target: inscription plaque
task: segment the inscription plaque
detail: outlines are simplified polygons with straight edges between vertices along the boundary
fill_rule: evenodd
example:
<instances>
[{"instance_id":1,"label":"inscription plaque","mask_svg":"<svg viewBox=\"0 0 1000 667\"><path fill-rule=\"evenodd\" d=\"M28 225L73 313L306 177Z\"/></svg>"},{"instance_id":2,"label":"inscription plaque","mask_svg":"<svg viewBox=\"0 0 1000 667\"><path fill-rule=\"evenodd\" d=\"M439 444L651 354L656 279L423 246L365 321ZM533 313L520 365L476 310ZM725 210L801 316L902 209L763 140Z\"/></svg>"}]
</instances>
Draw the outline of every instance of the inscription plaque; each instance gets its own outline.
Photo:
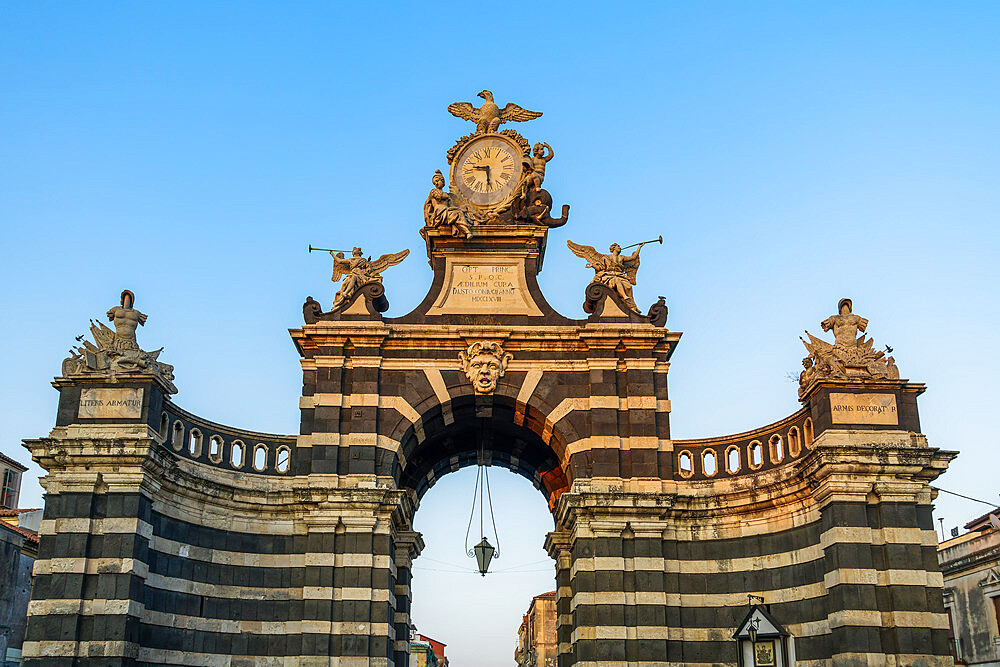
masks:
<instances>
[{"instance_id":1,"label":"inscription plaque","mask_svg":"<svg viewBox=\"0 0 1000 667\"><path fill-rule=\"evenodd\" d=\"M79 418L114 418L137 419L142 416L143 388L94 388L82 390L78 413Z\"/></svg>"},{"instance_id":2,"label":"inscription plaque","mask_svg":"<svg viewBox=\"0 0 1000 667\"><path fill-rule=\"evenodd\" d=\"M861 424L898 425L898 414L895 394L866 394L844 393L830 393L829 397L833 424Z\"/></svg>"},{"instance_id":3,"label":"inscription plaque","mask_svg":"<svg viewBox=\"0 0 1000 667\"><path fill-rule=\"evenodd\" d=\"M444 285L438 298L428 311L428 315L463 314L498 314L540 316L541 312L532 299L526 286L524 259L520 257L510 258L497 258L485 263L482 257L478 257L473 261L448 258L446 268Z\"/></svg>"}]
</instances>

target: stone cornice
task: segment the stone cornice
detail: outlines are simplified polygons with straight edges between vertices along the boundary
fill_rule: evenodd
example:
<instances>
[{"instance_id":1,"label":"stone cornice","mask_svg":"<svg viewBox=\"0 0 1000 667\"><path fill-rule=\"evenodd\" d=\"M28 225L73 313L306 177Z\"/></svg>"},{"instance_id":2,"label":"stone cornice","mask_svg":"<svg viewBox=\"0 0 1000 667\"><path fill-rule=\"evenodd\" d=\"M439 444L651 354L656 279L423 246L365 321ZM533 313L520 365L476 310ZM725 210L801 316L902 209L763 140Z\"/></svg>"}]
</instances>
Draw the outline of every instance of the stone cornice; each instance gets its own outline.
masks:
<instances>
[{"instance_id":1,"label":"stone cornice","mask_svg":"<svg viewBox=\"0 0 1000 667\"><path fill-rule=\"evenodd\" d=\"M964 571L984 564L1000 562L1000 545L995 545L990 547L974 552L962 557L947 561L943 561L940 565L942 573L946 575L950 575Z\"/></svg>"}]
</instances>

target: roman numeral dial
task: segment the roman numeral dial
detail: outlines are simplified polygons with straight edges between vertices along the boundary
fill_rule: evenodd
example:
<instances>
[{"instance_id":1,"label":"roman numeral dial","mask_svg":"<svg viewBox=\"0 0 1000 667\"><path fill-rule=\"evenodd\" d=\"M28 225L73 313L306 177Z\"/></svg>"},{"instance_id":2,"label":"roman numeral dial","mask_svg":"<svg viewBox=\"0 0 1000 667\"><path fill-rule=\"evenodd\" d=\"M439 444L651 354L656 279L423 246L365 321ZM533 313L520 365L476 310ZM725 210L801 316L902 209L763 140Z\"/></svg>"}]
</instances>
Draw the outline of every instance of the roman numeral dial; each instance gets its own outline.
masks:
<instances>
[{"instance_id":1,"label":"roman numeral dial","mask_svg":"<svg viewBox=\"0 0 1000 667\"><path fill-rule=\"evenodd\" d=\"M503 135L489 135L473 139L463 147L453 162L451 181L465 199L477 207L485 208L508 202L512 196L521 177L521 149L514 141Z\"/></svg>"}]
</instances>

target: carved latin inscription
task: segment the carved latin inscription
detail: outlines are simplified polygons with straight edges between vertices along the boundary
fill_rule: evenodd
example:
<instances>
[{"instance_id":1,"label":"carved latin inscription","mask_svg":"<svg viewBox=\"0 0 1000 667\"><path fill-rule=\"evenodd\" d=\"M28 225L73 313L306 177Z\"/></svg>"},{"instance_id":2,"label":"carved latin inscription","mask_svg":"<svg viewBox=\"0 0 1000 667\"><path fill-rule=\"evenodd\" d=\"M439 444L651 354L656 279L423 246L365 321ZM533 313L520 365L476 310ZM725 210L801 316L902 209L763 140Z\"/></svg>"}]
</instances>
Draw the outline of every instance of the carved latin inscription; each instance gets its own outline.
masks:
<instances>
[{"instance_id":1,"label":"carved latin inscription","mask_svg":"<svg viewBox=\"0 0 1000 667\"><path fill-rule=\"evenodd\" d=\"M485 264L480 257L475 263L449 258L441 294L435 303L428 311L428 315L459 314L479 314L500 313L508 315L542 315L531 297L526 286L523 258L501 258Z\"/></svg>"},{"instance_id":2,"label":"carved latin inscription","mask_svg":"<svg viewBox=\"0 0 1000 667\"><path fill-rule=\"evenodd\" d=\"M82 389L78 413L79 418L113 418L136 419L140 418L142 413L143 388L96 388L96 389Z\"/></svg>"},{"instance_id":3,"label":"carved latin inscription","mask_svg":"<svg viewBox=\"0 0 1000 667\"><path fill-rule=\"evenodd\" d=\"M837 424L859 424L898 425L898 420L896 398L894 394L866 394L844 393L830 393L830 400L832 423Z\"/></svg>"}]
</instances>

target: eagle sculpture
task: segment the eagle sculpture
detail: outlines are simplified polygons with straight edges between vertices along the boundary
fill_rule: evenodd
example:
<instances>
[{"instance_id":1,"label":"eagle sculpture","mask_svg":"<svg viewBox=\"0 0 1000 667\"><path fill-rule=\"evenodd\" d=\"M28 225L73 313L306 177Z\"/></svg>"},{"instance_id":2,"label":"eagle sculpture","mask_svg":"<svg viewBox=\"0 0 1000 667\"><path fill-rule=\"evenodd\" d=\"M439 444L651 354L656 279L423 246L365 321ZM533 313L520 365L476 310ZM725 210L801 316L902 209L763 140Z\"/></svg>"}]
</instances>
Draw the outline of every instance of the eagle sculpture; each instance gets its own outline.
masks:
<instances>
[{"instance_id":1,"label":"eagle sculpture","mask_svg":"<svg viewBox=\"0 0 1000 667\"><path fill-rule=\"evenodd\" d=\"M488 90L484 90L477 94L486 101L478 109L468 102L458 102L448 105L448 111L455 116L476 123L476 134L495 133L500 124L511 121L527 121L540 117L542 113L524 109L513 103L508 103L502 110L494 101L493 94Z\"/></svg>"}]
</instances>

